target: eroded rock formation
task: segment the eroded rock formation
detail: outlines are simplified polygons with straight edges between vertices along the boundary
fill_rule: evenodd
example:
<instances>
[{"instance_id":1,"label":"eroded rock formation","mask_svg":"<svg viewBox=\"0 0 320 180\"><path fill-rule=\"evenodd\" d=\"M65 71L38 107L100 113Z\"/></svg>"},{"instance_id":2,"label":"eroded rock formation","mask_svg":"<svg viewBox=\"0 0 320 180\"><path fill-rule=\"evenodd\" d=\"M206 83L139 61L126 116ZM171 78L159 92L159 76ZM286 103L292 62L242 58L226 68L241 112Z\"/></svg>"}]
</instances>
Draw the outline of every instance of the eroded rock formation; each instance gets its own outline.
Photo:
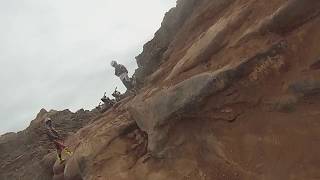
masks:
<instances>
[{"instance_id":1,"label":"eroded rock formation","mask_svg":"<svg viewBox=\"0 0 320 180\"><path fill-rule=\"evenodd\" d=\"M42 179L83 180L139 180L143 179L158 180L187 180L228 179L232 180L247 179L289 179L293 180L304 179L317 179L320 175L319 143L320 135L320 62L320 29L319 0L271 0L267 1L247 0L179 0L176 7L168 12L160 29L152 40L144 46L144 51L137 58L138 68L135 74L140 82L140 89L135 97L128 97L106 112L89 121L75 133L69 135L67 141L74 154L63 164L57 164L53 153L44 152L48 145L44 145L40 154L27 154L40 160L29 164L17 153L11 152L8 143L15 147L24 147L19 134L8 134L0 138L0 150L2 158L10 154L10 160L0 164L2 166L0 178L22 177L26 180ZM25 132L32 133L37 122L43 120L42 112ZM38 174L25 175L35 169L39 169ZM26 169L15 171L16 167L26 167ZM41 141L37 139L29 139L29 142ZM32 152L25 147L25 152ZM35 162L41 162L42 167Z\"/></svg>"}]
</instances>

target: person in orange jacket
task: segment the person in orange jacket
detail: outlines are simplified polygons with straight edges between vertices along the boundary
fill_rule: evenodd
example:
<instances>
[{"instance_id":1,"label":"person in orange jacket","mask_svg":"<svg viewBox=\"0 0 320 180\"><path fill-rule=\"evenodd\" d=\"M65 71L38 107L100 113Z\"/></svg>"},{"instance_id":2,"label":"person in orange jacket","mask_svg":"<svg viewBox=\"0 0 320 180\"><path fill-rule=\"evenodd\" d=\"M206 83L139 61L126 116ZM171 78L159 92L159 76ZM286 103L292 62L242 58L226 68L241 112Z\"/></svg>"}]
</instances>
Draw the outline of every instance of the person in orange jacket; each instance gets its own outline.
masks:
<instances>
[{"instance_id":1,"label":"person in orange jacket","mask_svg":"<svg viewBox=\"0 0 320 180\"><path fill-rule=\"evenodd\" d=\"M64 145L62 137L60 135L57 130L53 127L51 118L46 118L45 121L45 125L46 133L48 137L49 140L54 143L60 162L62 162L65 160L63 159L62 158L62 151L64 151L68 154L70 155L73 153L66 147L68 146Z\"/></svg>"}]
</instances>

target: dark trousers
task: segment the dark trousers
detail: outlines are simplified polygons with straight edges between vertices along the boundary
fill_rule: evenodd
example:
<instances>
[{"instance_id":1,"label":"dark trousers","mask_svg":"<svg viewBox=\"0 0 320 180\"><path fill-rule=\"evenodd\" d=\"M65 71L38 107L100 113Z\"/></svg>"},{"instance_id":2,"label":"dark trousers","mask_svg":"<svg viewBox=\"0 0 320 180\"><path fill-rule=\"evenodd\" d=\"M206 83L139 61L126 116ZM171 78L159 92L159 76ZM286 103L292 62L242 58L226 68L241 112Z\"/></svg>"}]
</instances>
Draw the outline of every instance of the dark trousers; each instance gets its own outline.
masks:
<instances>
[{"instance_id":1,"label":"dark trousers","mask_svg":"<svg viewBox=\"0 0 320 180\"><path fill-rule=\"evenodd\" d=\"M133 89L133 85L132 85L131 81L128 81L124 80L122 81L125 86L127 89L128 90L129 90Z\"/></svg>"},{"instance_id":2,"label":"dark trousers","mask_svg":"<svg viewBox=\"0 0 320 180\"><path fill-rule=\"evenodd\" d=\"M57 151L58 155L60 159L62 158L61 155L62 152L66 147L62 142L58 140L55 140L53 141Z\"/></svg>"}]
</instances>

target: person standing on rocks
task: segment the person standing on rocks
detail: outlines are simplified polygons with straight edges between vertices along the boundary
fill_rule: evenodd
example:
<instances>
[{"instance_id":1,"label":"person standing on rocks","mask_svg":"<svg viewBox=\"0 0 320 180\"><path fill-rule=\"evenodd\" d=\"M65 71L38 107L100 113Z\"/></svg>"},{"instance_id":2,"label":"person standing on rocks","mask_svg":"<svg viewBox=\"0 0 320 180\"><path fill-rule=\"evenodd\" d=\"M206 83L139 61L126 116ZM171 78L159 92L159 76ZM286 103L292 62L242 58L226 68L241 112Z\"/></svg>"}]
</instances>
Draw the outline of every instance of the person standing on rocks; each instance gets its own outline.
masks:
<instances>
[{"instance_id":1,"label":"person standing on rocks","mask_svg":"<svg viewBox=\"0 0 320 180\"><path fill-rule=\"evenodd\" d=\"M45 125L46 133L48 137L49 140L54 143L60 162L61 162L65 161L62 158L62 151L64 151L69 155L73 154L72 153L67 147L67 146L64 145L63 140L62 138L54 127L53 127L51 118L46 118L45 121Z\"/></svg>"},{"instance_id":2,"label":"person standing on rocks","mask_svg":"<svg viewBox=\"0 0 320 180\"><path fill-rule=\"evenodd\" d=\"M119 64L115 61L111 61L111 66L115 68L115 75L118 76L127 89L128 90L130 91L131 90L134 88L131 80L128 75L128 71L126 67L124 65L120 64Z\"/></svg>"}]
</instances>

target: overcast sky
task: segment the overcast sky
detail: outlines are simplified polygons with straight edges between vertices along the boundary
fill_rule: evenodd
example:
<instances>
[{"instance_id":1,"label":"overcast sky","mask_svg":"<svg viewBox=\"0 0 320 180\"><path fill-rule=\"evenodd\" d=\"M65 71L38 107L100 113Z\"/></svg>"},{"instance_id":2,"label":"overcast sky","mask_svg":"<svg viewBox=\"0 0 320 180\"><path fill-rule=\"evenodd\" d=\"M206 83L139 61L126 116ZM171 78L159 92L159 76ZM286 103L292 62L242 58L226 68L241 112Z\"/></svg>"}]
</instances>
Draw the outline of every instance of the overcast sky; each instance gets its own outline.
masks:
<instances>
[{"instance_id":1,"label":"overcast sky","mask_svg":"<svg viewBox=\"0 0 320 180\"><path fill-rule=\"evenodd\" d=\"M114 75L113 70L110 66L110 60L115 59L128 67L131 75L136 67L135 57L141 52L144 44L153 37L155 31L159 28L164 15L170 8L175 6L176 0L0 0L0 113L0 134L11 131L19 131L24 129L42 108L59 110L68 109L75 111L81 108L91 109L97 105L105 90L110 94L117 85L122 91L125 89L120 80Z\"/></svg>"}]
</instances>

